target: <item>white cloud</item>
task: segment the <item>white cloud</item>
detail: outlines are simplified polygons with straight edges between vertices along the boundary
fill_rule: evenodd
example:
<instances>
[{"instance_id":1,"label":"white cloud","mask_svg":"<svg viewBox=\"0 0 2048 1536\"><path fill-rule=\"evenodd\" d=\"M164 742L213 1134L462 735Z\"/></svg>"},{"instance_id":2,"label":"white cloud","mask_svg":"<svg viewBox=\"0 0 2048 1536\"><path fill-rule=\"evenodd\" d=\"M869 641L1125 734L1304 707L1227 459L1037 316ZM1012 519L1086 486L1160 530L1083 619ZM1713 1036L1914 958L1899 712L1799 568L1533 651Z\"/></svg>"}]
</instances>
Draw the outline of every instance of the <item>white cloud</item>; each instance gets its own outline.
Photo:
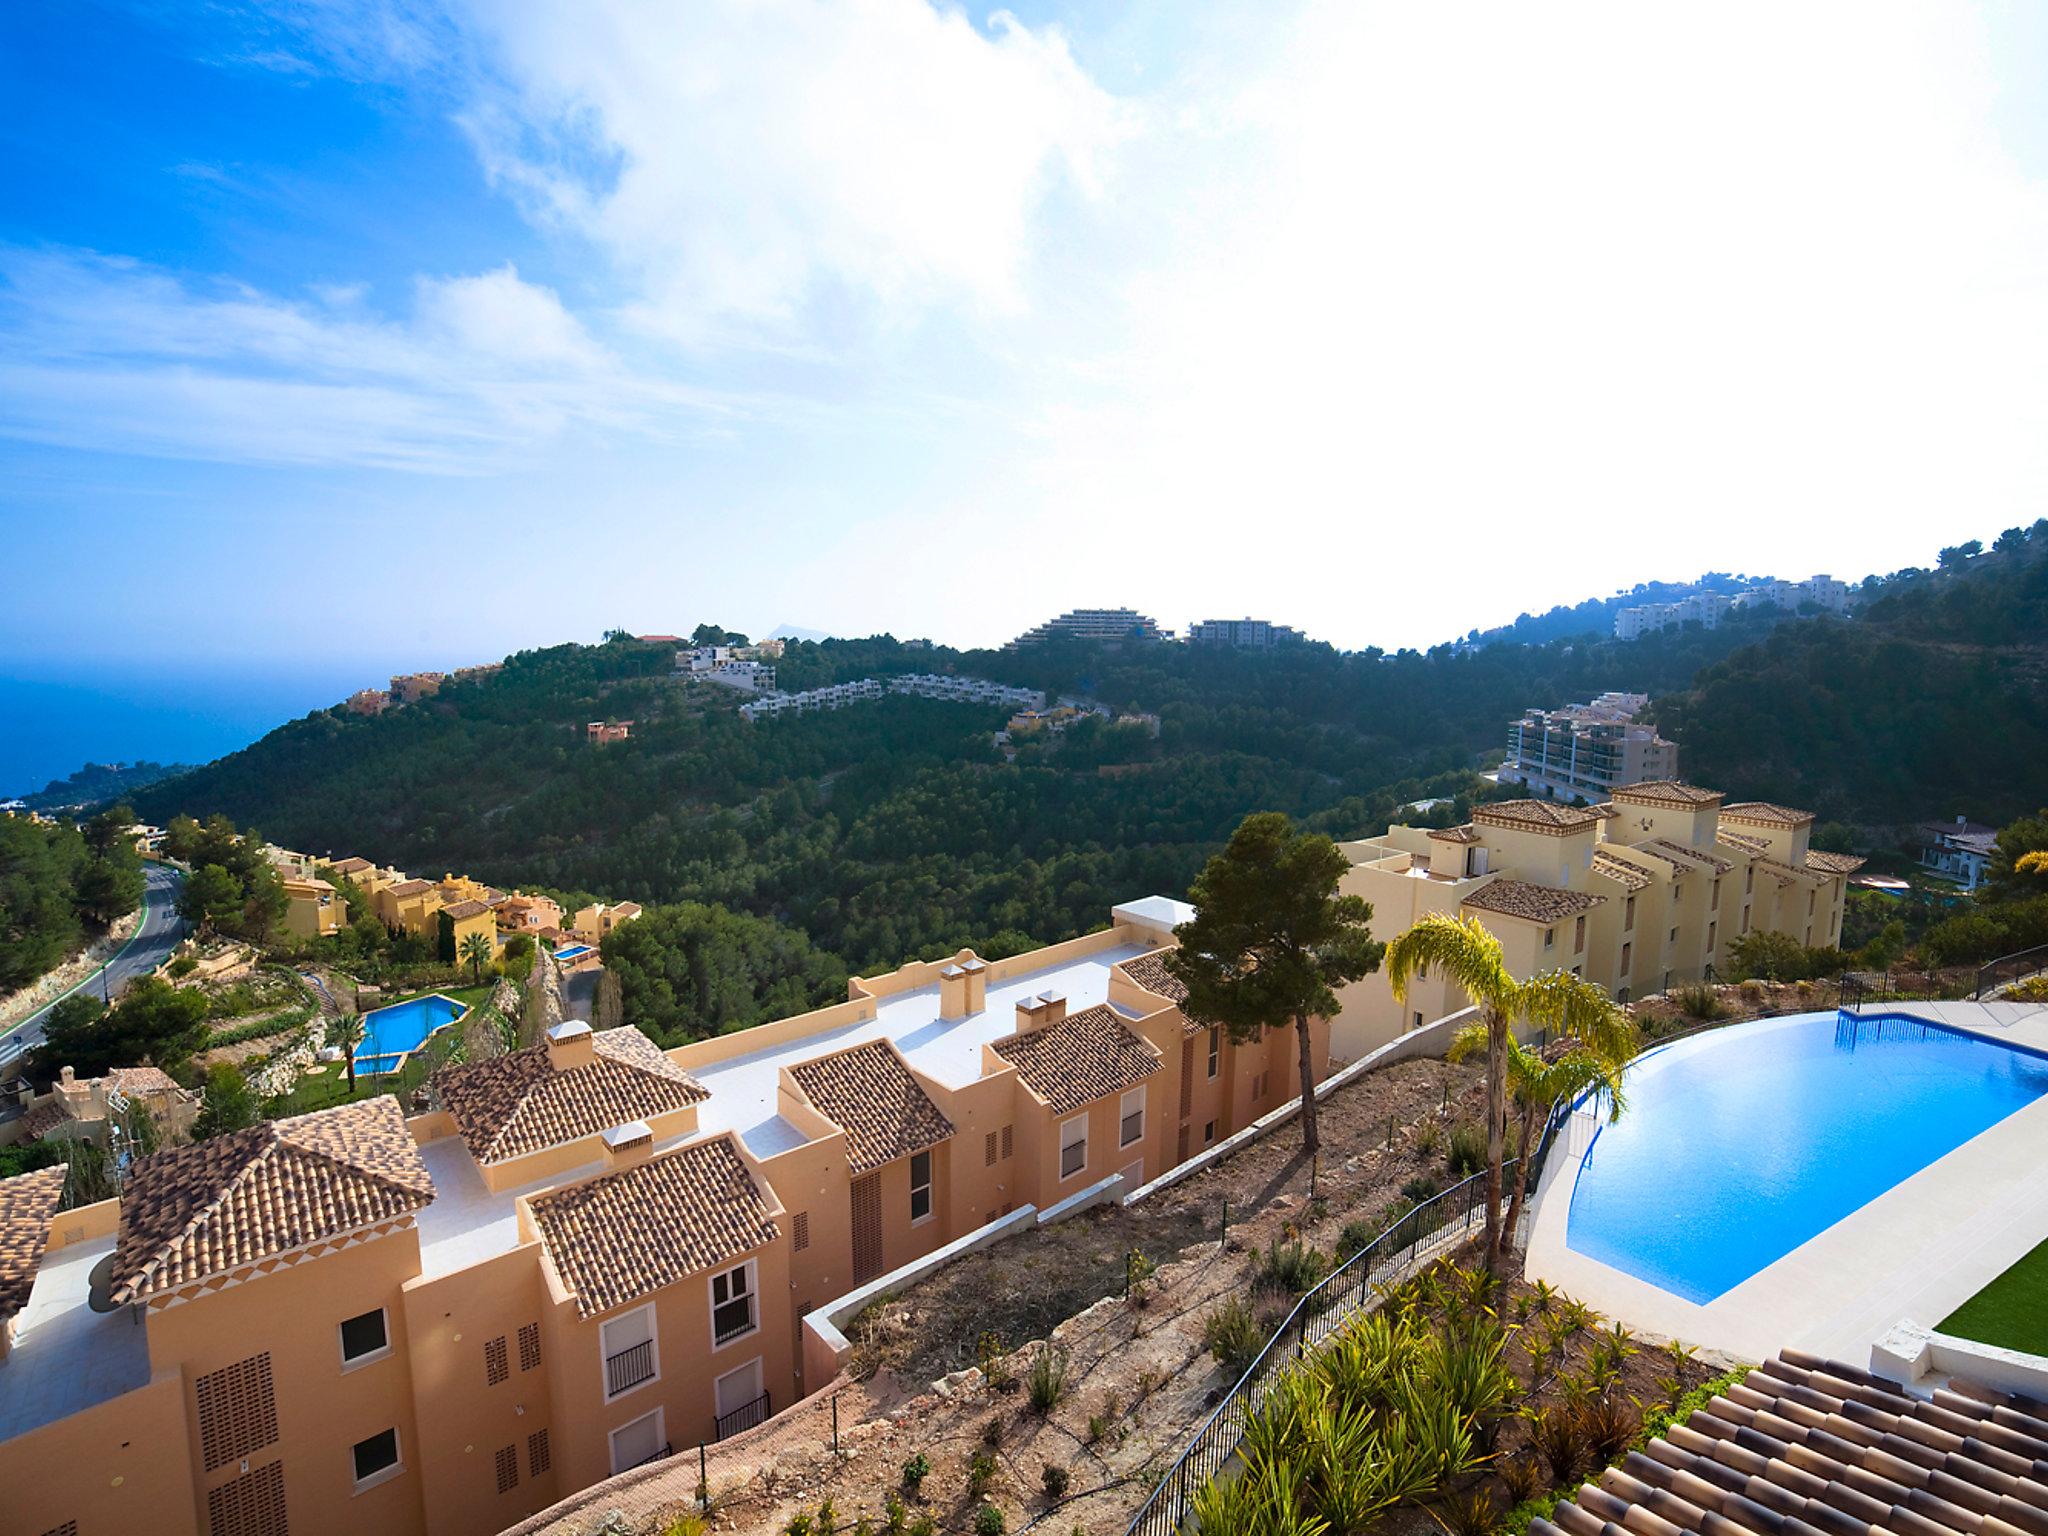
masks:
<instances>
[{"instance_id":1,"label":"white cloud","mask_svg":"<svg viewBox=\"0 0 2048 1536\"><path fill-rule=\"evenodd\" d=\"M525 198L538 215L589 239L607 253L632 290L631 312L648 327L696 340L729 320L783 323L836 294L895 311L964 302L1013 309L1034 242L1033 216L1058 185L1095 191L1105 154L1128 126L1116 103L1087 78L1057 30L1028 28L1000 11L981 32L959 11L914 0L703 0L683 7L600 0L569 7L533 2L476 7L472 20L487 65L465 117L488 172Z\"/></svg>"},{"instance_id":2,"label":"white cloud","mask_svg":"<svg viewBox=\"0 0 2048 1536\"><path fill-rule=\"evenodd\" d=\"M589 336L551 291L524 282L510 266L474 276L419 280L413 314L396 321L365 312L355 289L321 289L317 308L233 285L195 286L138 263L83 253L0 251L0 433L77 447L251 463L366 466L444 472L505 470L579 429L663 435L739 408L740 401L633 373Z\"/></svg>"}]
</instances>

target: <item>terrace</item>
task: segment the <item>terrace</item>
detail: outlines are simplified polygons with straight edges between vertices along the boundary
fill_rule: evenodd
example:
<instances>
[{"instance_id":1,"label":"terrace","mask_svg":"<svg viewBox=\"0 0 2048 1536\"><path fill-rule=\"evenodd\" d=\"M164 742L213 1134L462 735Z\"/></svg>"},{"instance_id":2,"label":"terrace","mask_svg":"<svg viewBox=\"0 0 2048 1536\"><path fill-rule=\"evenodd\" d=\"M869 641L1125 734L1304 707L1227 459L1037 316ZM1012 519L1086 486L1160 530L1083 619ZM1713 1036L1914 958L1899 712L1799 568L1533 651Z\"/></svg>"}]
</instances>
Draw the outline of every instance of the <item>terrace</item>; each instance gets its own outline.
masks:
<instances>
[{"instance_id":1,"label":"terrace","mask_svg":"<svg viewBox=\"0 0 2048 1536\"><path fill-rule=\"evenodd\" d=\"M111 1233L52 1252L39 1267L28 1304L18 1319L14 1348L0 1363L0 1440L15 1437L148 1384L150 1371L146 1332L132 1307L97 1313L89 1304L91 1272L114 1251L116 1237Z\"/></svg>"}]
</instances>

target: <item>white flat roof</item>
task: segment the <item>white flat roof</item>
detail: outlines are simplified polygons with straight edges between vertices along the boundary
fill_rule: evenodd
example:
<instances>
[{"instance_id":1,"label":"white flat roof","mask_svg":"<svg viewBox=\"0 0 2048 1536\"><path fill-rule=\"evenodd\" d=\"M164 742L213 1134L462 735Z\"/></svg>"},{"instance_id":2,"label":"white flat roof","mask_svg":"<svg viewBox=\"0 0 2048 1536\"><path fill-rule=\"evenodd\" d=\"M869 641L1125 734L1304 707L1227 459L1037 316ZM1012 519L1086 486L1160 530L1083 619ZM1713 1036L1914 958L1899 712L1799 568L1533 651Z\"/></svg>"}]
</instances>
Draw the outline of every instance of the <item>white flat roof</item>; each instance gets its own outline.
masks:
<instances>
[{"instance_id":1,"label":"white flat roof","mask_svg":"<svg viewBox=\"0 0 2048 1536\"><path fill-rule=\"evenodd\" d=\"M1118 945L1064 964L1044 967L989 987L983 1012L955 1020L940 1020L937 985L882 998L874 1019L806 1036L756 1053L689 1070L712 1096L699 1106L699 1123L706 1132L735 1129L755 1156L768 1157L802 1143L809 1138L777 1114L779 1069L877 1039L891 1039L911 1065L949 1088L961 1088L981 1078L981 1048L1016 1031L1016 1003L1046 990L1064 991L1070 1013L1107 1002L1110 969L1119 962L1152 952L1142 945Z\"/></svg>"},{"instance_id":2,"label":"white flat roof","mask_svg":"<svg viewBox=\"0 0 2048 1536\"><path fill-rule=\"evenodd\" d=\"M0 1440L12 1438L147 1384L150 1376L146 1330L128 1306L97 1314L87 1304L91 1269L114 1250L117 1238L113 1234L47 1255L38 1273L26 1307L17 1320L14 1348L0 1364Z\"/></svg>"},{"instance_id":3,"label":"white flat roof","mask_svg":"<svg viewBox=\"0 0 2048 1536\"><path fill-rule=\"evenodd\" d=\"M1154 895L1114 907L1111 914L1116 922L1133 924L1158 929L1169 935L1173 929L1194 919L1197 911L1191 904L1163 896Z\"/></svg>"}]
</instances>

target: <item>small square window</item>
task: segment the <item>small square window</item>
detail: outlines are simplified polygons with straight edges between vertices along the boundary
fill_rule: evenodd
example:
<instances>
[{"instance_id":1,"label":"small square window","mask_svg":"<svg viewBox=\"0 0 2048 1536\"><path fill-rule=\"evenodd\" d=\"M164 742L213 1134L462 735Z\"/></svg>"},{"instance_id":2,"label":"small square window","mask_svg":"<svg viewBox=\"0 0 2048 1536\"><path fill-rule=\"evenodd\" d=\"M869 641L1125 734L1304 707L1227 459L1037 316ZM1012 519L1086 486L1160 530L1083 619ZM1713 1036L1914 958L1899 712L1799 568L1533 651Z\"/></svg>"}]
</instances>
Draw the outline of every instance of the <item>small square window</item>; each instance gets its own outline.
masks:
<instances>
[{"instance_id":1,"label":"small square window","mask_svg":"<svg viewBox=\"0 0 2048 1536\"><path fill-rule=\"evenodd\" d=\"M1216 1136L1216 1121L1212 1120L1205 1123L1204 1140L1205 1144L1213 1143Z\"/></svg>"},{"instance_id":2,"label":"small square window","mask_svg":"<svg viewBox=\"0 0 2048 1536\"><path fill-rule=\"evenodd\" d=\"M339 1326L341 1356L344 1366L366 1363L388 1352L389 1343L385 1311L378 1308L343 1321Z\"/></svg>"},{"instance_id":3,"label":"small square window","mask_svg":"<svg viewBox=\"0 0 2048 1536\"><path fill-rule=\"evenodd\" d=\"M397 1430L394 1426L355 1444L352 1449L354 1480L359 1489L399 1470L399 1446Z\"/></svg>"},{"instance_id":4,"label":"small square window","mask_svg":"<svg viewBox=\"0 0 2048 1536\"><path fill-rule=\"evenodd\" d=\"M913 1223L921 1222L932 1215L932 1153L927 1150L913 1154L910 1163L910 1212Z\"/></svg>"}]
</instances>

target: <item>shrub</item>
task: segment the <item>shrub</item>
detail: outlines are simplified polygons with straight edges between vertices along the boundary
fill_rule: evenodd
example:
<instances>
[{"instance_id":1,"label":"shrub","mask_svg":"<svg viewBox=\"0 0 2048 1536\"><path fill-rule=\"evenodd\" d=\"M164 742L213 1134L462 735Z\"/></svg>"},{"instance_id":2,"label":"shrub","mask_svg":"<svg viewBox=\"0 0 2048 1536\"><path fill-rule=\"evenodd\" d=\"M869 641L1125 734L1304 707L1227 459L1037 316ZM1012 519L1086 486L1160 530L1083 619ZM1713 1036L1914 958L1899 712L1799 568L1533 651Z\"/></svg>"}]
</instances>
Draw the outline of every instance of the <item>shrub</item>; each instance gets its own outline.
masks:
<instances>
[{"instance_id":1,"label":"shrub","mask_svg":"<svg viewBox=\"0 0 2048 1536\"><path fill-rule=\"evenodd\" d=\"M1050 1503L1056 1503L1065 1497L1071 1479L1065 1466L1049 1462L1043 1467L1041 1478L1046 1499Z\"/></svg>"},{"instance_id":2,"label":"shrub","mask_svg":"<svg viewBox=\"0 0 2048 1536\"><path fill-rule=\"evenodd\" d=\"M1431 1507L1430 1512L1438 1525L1450 1536L1492 1536L1498 1522L1499 1506L1490 1488L1483 1484L1468 1491L1449 1493Z\"/></svg>"},{"instance_id":3,"label":"shrub","mask_svg":"<svg viewBox=\"0 0 2048 1536\"><path fill-rule=\"evenodd\" d=\"M1343 1227L1336 1245L1336 1255L1340 1261L1346 1261L1370 1245L1383 1229L1363 1220L1352 1220Z\"/></svg>"},{"instance_id":4,"label":"shrub","mask_svg":"<svg viewBox=\"0 0 2048 1536\"><path fill-rule=\"evenodd\" d=\"M676 1514L660 1527L660 1536L706 1536L707 1527L703 1519L695 1514L685 1512Z\"/></svg>"},{"instance_id":5,"label":"shrub","mask_svg":"<svg viewBox=\"0 0 2048 1536\"><path fill-rule=\"evenodd\" d=\"M936 1519L929 1511L921 1513L911 1525L906 1536L937 1536Z\"/></svg>"},{"instance_id":6,"label":"shrub","mask_svg":"<svg viewBox=\"0 0 2048 1536\"><path fill-rule=\"evenodd\" d=\"M1484 1130L1472 1122L1463 1122L1454 1127L1450 1135L1446 1162L1453 1178L1462 1178L1481 1171L1487 1164L1487 1145Z\"/></svg>"},{"instance_id":7,"label":"shrub","mask_svg":"<svg viewBox=\"0 0 2048 1536\"><path fill-rule=\"evenodd\" d=\"M1438 1120L1426 1119L1415 1127L1414 1144L1416 1149L1423 1157L1434 1157L1440 1152L1442 1144L1442 1132Z\"/></svg>"},{"instance_id":8,"label":"shrub","mask_svg":"<svg viewBox=\"0 0 2048 1536\"><path fill-rule=\"evenodd\" d=\"M923 1481L930 1473L930 1462L923 1452L915 1453L903 1463L901 1469L901 1486L914 1495L920 1490Z\"/></svg>"},{"instance_id":9,"label":"shrub","mask_svg":"<svg viewBox=\"0 0 2048 1536\"><path fill-rule=\"evenodd\" d=\"M1086 1429L1086 1442L1091 1445L1099 1443L1106 1435L1108 1426L1106 1418L1100 1414L1092 1414L1088 1419Z\"/></svg>"},{"instance_id":10,"label":"shrub","mask_svg":"<svg viewBox=\"0 0 2048 1536\"><path fill-rule=\"evenodd\" d=\"M994 1479L996 1468L995 1456L985 1450L977 1450L970 1456L967 1485L969 1497L978 1497L985 1492Z\"/></svg>"},{"instance_id":11,"label":"shrub","mask_svg":"<svg viewBox=\"0 0 2048 1536\"><path fill-rule=\"evenodd\" d=\"M1702 984L1679 988L1672 996L1680 1010L1687 1017L1701 1021L1709 1021L1719 1018L1727 1011L1721 1002L1715 988Z\"/></svg>"},{"instance_id":12,"label":"shrub","mask_svg":"<svg viewBox=\"0 0 2048 1536\"><path fill-rule=\"evenodd\" d=\"M984 1423L981 1433L982 1444L992 1450L999 1448L1002 1442L1004 1430L1003 1420L999 1410Z\"/></svg>"},{"instance_id":13,"label":"shrub","mask_svg":"<svg viewBox=\"0 0 2048 1536\"><path fill-rule=\"evenodd\" d=\"M1643 1416L1640 1409L1617 1394L1584 1399L1576 1408L1584 1439L1596 1465L1604 1466L1618 1459L1634 1442L1642 1430Z\"/></svg>"},{"instance_id":14,"label":"shrub","mask_svg":"<svg viewBox=\"0 0 2048 1536\"><path fill-rule=\"evenodd\" d=\"M1043 1416L1049 1415L1066 1394L1070 1358L1064 1350L1048 1345L1040 1348L1034 1357L1027 1376L1027 1391L1029 1403L1033 1410Z\"/></svg>"},{"instance_id":15,"label":"shrub","mask_svg":"<svg viewBox=\"0 0 2048 1536\"><path fill-rule=\"evenodd\" d=\"M812 1518L808 1512L799 1512L790 1519L785 1527L785 1536L811 1536L812 1528Z\"/></svg>"},{"instance_id":16,"label":"shrub","mask_svg":"<svg viewBox=\"0 0 2048 1536\"><path fill-rule=\"evenodd\" d=\"M993 1331L984 1331L977 1340L977 1362L988 1384L998 1390L1008 1389L1014 1379L1001 1336Z\"/></svg>"},{"instance_id":17,"label":"shrub","mask_svg":"<svg viewBox=\"0 0 2048 1536\"><path fill-rule=\"evenodd\" d=\"M883 1529L890 1536L902 1536L908 1522L908 1511L903 1499L892 1489L885 1497L885 1520Z\"/></svg>"},{"instance_id":18,"label":"shrub","mask_svg":"<svg viewBox=\"0 0 2048 1536\"><path fill-rule=\"evenodd\" d=\"M1298 1297L1310 1290L1324 1278L1330 1268L1325 1254L1298 1239L1283 1243L1276 1236L1265 1252L1256 1257L1253 1288L1279 1292Z\"/></svg>"},{"instance_id":19,"label":"shrub","mask_svg":"<svg viewBox=\"0 0 2048 1536\"><path fill-rule=\"evenodd\" d=\"M1574 1484L1587 1469L1588 1447L1584 1425L1572 1402L1561 1402L1530 1413L1530 1442L1550 1469L1553 1483L1563 1485Z\"/></svg>"},{"instance_id":20,"label":"shrub","mask_svg":"<svg viewBox=\"0 0 2048 1536\"><path fill-rule=\"evenodd\" d=\"M1234 1383L1242 1378L1266 1345L1268 1332L1243 1297L1233 1295L1210 1313L1204 1322L1203 1345L1214 1358L1228 1380Z\"/></svg>"},{"instance_id":21,"label":"shrub","mask_svg":"<svg viewBox=\"0 0 2048 1536\"><path fill-rule=\"evenodd\" d=\"M983 1504L976 1514L973 1527L975 1536L1005 1536L1006 1522L1000 1510L992 1504Z\"/></svg>"},{"instance_id":22,"label":"shrub","mask_svg":"<svg viewBox=\"0 0 2048 1536\"><path fill-rule=\"evenodd\" d=\"M1542 1465L1534 1456L1525 1453L1504 1458L1495 1464L1509 1498L1515 1506L1526 1502L1544 1489L1544 1471Z\"/></svg>"},{"instance_id":23,"label":"shrub","mask_svg":"<svg viewBox=\"0 0 2048 1536\"><path fill-rule=\"evenodd\" d=\"M186 955L177 957L170 962L168 968L168 975L173 978L182 978L196 969L198 963L195 957Z\"/></svg>"},{"instance_id":24,"label":"shrub","mask_svg":"<svg viewBox=\"0 0 2048 1536\"><path fill-rule=\"evenodd\" d=\"M1439 1191L1440 1187L1437 1180L1427 1175L1419 1175L1406 1181L1401 1187L1401 1195L1413 1204L1419 1206L1435 1196Z\"/></svg>"}]
</instances>

